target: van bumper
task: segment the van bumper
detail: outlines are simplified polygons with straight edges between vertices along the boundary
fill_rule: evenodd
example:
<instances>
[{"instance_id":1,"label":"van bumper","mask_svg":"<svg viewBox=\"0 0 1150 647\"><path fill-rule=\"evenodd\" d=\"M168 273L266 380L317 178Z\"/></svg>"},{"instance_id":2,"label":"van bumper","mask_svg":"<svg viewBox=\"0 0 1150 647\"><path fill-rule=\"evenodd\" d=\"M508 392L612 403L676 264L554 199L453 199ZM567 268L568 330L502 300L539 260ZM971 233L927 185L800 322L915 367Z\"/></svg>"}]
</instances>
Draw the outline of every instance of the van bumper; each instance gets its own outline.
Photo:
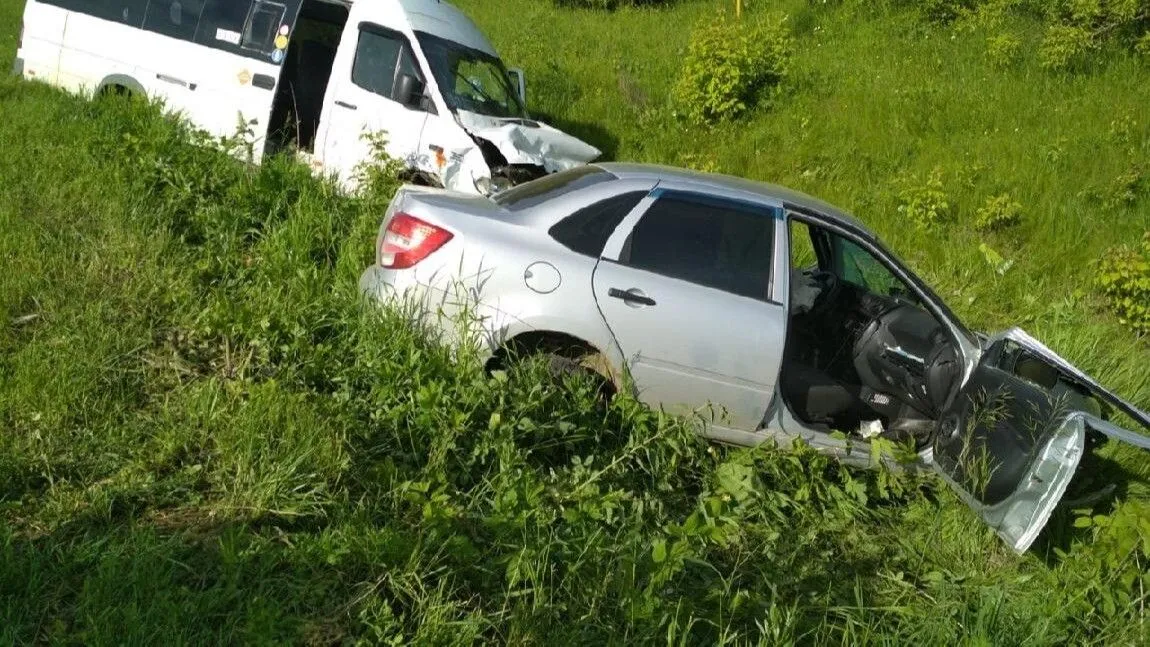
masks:
<instances>
[{"instance_id":1,"label":"van bumper","mask_svg":"<svg viewBox=\"0 0 1150 647\"><path fill-rule=\"evenodd\" d=\"M14 62L12 70L12 76L23 76L24 70L24 61L21 57L17 57Z\"/></svg>"}]
</instances>

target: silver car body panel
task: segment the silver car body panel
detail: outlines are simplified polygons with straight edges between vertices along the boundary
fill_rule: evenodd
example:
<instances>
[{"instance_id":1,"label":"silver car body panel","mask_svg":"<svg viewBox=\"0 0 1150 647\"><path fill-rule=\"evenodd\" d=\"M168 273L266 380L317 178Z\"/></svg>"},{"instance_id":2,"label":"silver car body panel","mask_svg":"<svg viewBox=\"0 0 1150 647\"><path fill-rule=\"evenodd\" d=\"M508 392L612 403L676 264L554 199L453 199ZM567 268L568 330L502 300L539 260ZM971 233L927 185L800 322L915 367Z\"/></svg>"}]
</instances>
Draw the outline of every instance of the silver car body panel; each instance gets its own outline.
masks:
<instances>
[{"instance_id":1,"label":"silver car body panel","mask_svg":"<svg viewBox=\"0 0 1150 647\"><path fill-rule=\"evenodd\" d=\"M525 332L542 331L560 332L583 340L604 354L615 368L624 365L623 357L596 306L592 281L597 260L571 251L547 235L550 225L571 211L593 204L620 191L651 190L653 181L612 182L609 186L592 186L555 201L563 206L542 211L516 212L505 211L486 198L424 187L403 187L393 200L387 215L399 210L453 232L453 239L412 269L392 271L375 264L361 278L362 290L387 302L417 301L446 322L462 315L477 326L461 331L452 324L441 332L456 343L464 341L459 335L471 335L470 343L479 342L485 360L509 340ZM560 281L554 291L544 294L530 288L525 276L533 264L544 260L557 271Z\"/></svg>"},{"instance_id":2,"label":"silver car body panel","mask_svg":"<svg viewBox=\"0 0 1150 647\"><path fill-rule=\"evenodd\" d=\"M680 414L696 413L700 403L713 402L721 408L704 413L709 423L732 432L754 432L762 420L771 401L781 365L787 313L772 288L770 301L748 298L619 264L624 242L665 192L705 194L709 198L739 202L759 210L771 229L773 258L786 249L785 240L780 248L777 224L782 205L759 196L755 200L738 191L717 191L712 187L674 179L660 181L656 189L625 217L608 240L592 282L599 309L625 359L625 366L640 390L639 398L649 405ZM631 304L609 296L612 288L647 296L657 301L657 309ZM738 322L760 322L750 327Z\"/></svg>"}]
</instances>

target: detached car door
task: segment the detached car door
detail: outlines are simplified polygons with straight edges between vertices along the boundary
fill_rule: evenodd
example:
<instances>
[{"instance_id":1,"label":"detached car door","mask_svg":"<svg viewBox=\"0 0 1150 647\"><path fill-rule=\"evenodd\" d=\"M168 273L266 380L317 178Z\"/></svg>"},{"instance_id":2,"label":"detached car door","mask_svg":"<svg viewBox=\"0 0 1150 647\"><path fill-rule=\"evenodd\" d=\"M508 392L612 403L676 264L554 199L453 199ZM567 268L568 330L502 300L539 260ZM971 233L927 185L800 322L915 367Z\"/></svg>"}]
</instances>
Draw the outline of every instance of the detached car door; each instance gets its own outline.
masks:
<instances>
[{"instance_id":1,"label":"detached car door","mask_svg":"<svg viewBox=\"0 0 1150 647\"><path fill-rule=\"evenodd\" d=\"M784 306L771 300L777 210L696 193L655 189L644 212L642 203L612 235L592 279L597 304L623 355L642 402L682 414L714 404L717 425L746 433L760 426L772 396L780 368L785 325ZM724 435L710 426L707 434Z\"/></svg>"},{"instance_id":2,"label":"detached car door","mask_svg":"<svg viewBox=\"0 0 1150 647\"><path fill-rule=\"evenodd\" d=\"M1027 550L1044 527L1067 488L1087 448L1086 433L1095 432L1150 449L1150 438L1117 427L1101 418L1103 402L1117 407L1150 430L1150 416L1119 398L1022 331L1015 329L991 339L977 368L942 416L933 450L935 467L997 534L1019 554Z\"/></svg>"}]
</instances>

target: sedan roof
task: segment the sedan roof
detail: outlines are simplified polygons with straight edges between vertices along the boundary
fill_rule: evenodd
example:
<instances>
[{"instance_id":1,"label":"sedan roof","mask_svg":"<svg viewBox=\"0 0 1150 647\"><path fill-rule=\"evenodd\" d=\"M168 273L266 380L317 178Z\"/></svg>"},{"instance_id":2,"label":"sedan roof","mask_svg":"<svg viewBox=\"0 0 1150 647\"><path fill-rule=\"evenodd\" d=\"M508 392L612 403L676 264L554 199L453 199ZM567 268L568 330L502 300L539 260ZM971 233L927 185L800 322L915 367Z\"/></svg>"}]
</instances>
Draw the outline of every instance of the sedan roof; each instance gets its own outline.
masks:
<instances>
[{"instance_id":1,"label":"sedan roof","mask_svg":"<svg viewBox=\"0 0 1150 647\"><path fill-rule=\"evenodd\" d=\"M831 204L809 195L783 186L728 175L698 171L684 168L650 164L610 162L593 164L621 179L677 180L711 186L725 190L744 193L781 202L787 206L813 211L839 224L858 231L873 239L878 239L873 231L852 215Z\"/></svg>"}]
</instances>

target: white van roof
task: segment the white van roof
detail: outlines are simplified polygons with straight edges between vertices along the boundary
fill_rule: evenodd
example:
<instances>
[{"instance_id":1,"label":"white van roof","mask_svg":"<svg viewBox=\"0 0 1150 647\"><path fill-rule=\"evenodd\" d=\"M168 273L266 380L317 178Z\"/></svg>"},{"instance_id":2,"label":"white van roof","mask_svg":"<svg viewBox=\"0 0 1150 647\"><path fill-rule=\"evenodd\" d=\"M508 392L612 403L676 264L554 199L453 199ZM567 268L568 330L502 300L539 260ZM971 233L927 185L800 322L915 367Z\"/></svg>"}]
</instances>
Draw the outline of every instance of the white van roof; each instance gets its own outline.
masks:
<instances>
[{"instance_id":1,"label":"white van roof","mask_svg":"<svg viewBox=\"0 0 1150 647\"><path fill-rule=\"evenodd\" d=\"M397 0L407 15L413 30L426 32L435 36L450 40L497 57L495 48L469 17L457 8L447 2L440 0Z\"/></svg>"}]
</instances>

